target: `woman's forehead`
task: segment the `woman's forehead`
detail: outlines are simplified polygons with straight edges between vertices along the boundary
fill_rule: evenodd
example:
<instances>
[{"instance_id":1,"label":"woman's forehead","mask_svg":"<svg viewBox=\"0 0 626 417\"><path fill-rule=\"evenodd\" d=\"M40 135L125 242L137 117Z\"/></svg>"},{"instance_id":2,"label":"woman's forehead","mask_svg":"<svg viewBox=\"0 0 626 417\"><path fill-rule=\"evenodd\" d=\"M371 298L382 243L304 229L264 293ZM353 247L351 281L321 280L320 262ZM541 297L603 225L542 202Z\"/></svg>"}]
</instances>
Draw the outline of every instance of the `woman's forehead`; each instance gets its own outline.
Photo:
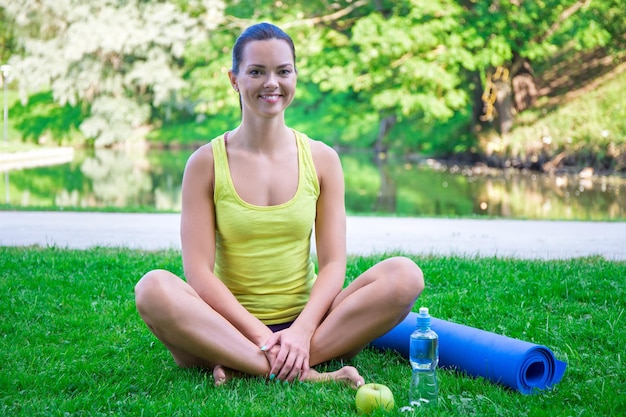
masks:
<instances>
[{"instance_id":1,"label":"woman's forehead","mask_svg":"<svg viewBox=\"0 0 626 417\"><path fill-rule=\"evenodd\" d=\"M260 64L265 62L276 61L280 61L280 65L293 64L293 53L287 41L279 39L270 39L268 40L254 40L247 43L244 48L243 53L243 60L247 61L247 65L253 65L256 63Z\"/></svg>"}]
</instances>

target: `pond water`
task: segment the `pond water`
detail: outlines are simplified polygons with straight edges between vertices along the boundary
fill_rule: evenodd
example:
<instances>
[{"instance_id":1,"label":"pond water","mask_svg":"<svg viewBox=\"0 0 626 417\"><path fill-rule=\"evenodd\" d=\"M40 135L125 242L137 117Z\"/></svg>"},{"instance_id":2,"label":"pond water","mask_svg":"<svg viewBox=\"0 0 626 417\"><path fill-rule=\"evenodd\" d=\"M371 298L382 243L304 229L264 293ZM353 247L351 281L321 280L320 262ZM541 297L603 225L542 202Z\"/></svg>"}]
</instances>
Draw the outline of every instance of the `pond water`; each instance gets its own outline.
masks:
<instances>
[{"instance_id":1,"label":"pond water","mask_svg":"<svg viewBox=\"0 0 626 417\"><path fill-rule=\"evenodd\" d=\"M412 164L390 160L375 162L371 154L341 154L346 186L346 208L350 214L381 214L416 217L441 216L494 216L508 218L594 220L626 220L626 181L619 177L552 176L535 173L521 173L517 171L477 173L475 169L460 167L446 168L430 160ZM144 210L179 211L181 204L180 192L182 176L186 160L192 151L158 150L126 152L100 150L90 153L76 153L71 162L49 166L2 172L4 179L0 185L0 196L5 204L43 209L63 208Z\"/></svg>"}]
</instances>

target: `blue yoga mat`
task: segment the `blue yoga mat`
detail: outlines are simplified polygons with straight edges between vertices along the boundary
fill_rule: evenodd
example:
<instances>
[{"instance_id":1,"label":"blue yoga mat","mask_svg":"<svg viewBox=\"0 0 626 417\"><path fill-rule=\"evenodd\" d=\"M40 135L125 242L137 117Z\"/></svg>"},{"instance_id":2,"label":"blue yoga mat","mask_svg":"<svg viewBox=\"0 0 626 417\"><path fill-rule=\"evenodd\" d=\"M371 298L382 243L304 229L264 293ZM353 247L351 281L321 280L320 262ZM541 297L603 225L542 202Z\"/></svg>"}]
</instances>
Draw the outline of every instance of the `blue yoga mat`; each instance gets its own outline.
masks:
<instances>
[{"instance_id":1,"label":"blue yoga mat","mask_svg":"<svg viewBox=\"0 0 626 417\"><path fill-rule=\"evenodd\" d=\"M492 382L506 386L525 394L530 394L537 390L548 389L560 381L564 375L567 364L556 359L552 351L547 347L439 319L431 318L431 327L439 336L439 366L445 368L453 368L474 377L482 377ZM371 343L375 348L396 350L408 359L409 353L409 337L416 327L417 313L411 312L402 322L389 332Z\"/></svg>"}]
</instances>

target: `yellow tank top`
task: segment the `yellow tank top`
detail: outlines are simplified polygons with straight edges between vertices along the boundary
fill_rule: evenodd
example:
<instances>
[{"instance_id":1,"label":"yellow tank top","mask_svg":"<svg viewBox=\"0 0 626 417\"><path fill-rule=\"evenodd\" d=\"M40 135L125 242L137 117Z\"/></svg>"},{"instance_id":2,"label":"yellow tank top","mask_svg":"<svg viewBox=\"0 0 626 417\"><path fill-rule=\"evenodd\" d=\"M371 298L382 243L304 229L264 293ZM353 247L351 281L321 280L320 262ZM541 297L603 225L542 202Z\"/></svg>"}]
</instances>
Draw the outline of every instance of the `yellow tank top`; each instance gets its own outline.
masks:
<instances>
[{"instance_id":1,"label":"yellow tank top","mask_svg":"<svg viewBox=\"0 0 626 417\"><path fill-rule=\"evenodd\" d=\"M299 176L297 190L292 199L282 204L273 206L256 206L243 201L235 190L230 173L223 134L212 141L215 174L214 197L216 224L216 258L214 272L247 310L266 324L278 324L295 320L307 302L316 276L310 248L311 235L316 215L316 205L320 190L317 174L312 159L308 136L294 131L298 149Z\"/></svg>"}]
</instances>

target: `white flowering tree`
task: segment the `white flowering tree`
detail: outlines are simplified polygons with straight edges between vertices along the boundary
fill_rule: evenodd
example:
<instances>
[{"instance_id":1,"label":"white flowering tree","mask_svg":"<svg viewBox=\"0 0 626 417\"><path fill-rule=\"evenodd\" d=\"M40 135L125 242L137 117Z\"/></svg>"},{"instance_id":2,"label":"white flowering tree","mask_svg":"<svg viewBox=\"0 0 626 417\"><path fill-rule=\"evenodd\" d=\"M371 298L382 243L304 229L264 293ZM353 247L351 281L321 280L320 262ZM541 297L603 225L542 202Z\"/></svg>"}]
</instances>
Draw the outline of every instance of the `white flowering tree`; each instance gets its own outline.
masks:
<instances>
[{"instance_id":1,"label":"white flowering tree","mask_svg":"<svg viewBox=\"0 0 626 417\"><path fill-rule=\"evenodd\" d=\"M212 30L222 23L224 6L222 0L202 0L183 2L184 8L170 2L161 1L121 0L0 0L0 6L15 22L21 53L13 55L11 60L23 99L27 100L29 94L46 89L51 90L55 101L61 105L82 106L85 117L79 128L85 136L94 140L96 146L109 146L131 140L136 130L155 120L155 116L165 117L188 106L181 94L186 84L183 77L184 64L183 55L188 45L207 38Z\"/></svg>"}]
</instances>

